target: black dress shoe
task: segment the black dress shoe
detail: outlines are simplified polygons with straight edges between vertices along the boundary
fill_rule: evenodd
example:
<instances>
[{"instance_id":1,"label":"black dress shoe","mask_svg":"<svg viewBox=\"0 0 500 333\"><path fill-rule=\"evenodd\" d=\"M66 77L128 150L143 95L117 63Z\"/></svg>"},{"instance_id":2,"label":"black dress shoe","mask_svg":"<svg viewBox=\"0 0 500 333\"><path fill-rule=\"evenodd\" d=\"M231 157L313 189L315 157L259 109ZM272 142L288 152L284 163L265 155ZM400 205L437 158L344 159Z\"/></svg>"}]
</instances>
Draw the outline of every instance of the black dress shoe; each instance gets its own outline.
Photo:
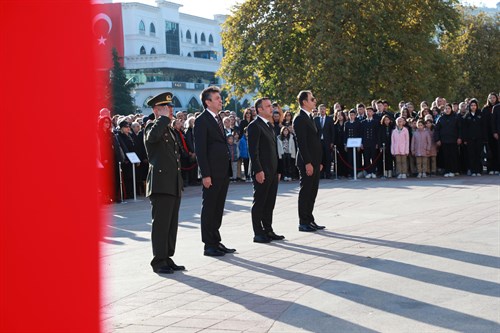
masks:
<instances>
[{"instance_id":1,"label":"black dress shoe","mask_svg":"<svg viewBox=\"0 0 500 333\"><path fill-rule=\"evenodd\" d=\"M317 229L307 224L300 224L298 230L302 232L315 232Z\"/></svg>"},{"instance_id":2,"label":"black dress shoe","mask_svg":"<svg viewBox=\"0 0 500 333\"><path fill-rule=\"evenodd\" d=\"M208 248L204 250L204 255L207 256L224 256L225 254L226 253L216 248Z\"/></svg>"},{"instance_id":3,"label":"black dress shoe","mask_svg":"<svg viewBox=\"0 0 500 333\"><path fill-rule=\"evenodd\" d=\"M321 230L327 228L324 226L317 225L314 221L309 224L314 228L318 230Z\"/></svg>"},{"instance_id":4,"label":"black dress shoe","mask_svg":"<svg viewBox=\"0 0 500 333\"><path fill-rule=\"evenodd\" d=\"M177 265L174 262L171 258L168 258L167 261L168 266L173 270L176 271L183 271L185 270L185 266Z\"/></svg>"},{"instance_id":5,"label":"black dress shoe","mask_svg":"<svg viewBox=\"0 0 500 333\"><path fill-rule=\"evenodd\" d=\"M272 231L267 233L267 237L271 239L272 240L281 240L285 239L285 236L281 235L278 235L276 234Z\"/></svg>"},{"instance_id":6,"label":"black dress shoe","mask_svg":"<svg viewBox=\"0 0 500 333\"><path fill-rule=\"evenodd\" d=\"M167 266L160 266L162 267L154 268L153 267L153 271L158 274L170 274L174 273L174 271L171 267Z\"/></svg>"},{"instance_id":7,"label":"black dress shoe","mask_svg":"<svg viewBox=\"0 0 500 333\"><path fill-rule=\"evenodd\" d=\"M265 235L255 235L253 239L253 242L258 243L270 243L271 241L271 239Z\"/></svg>"},{"instance_id":8,"label":"black dress shoe","mask_svg":"<svg viewBox=\"0 0 500 333\"><path fill-rule=\"evenodd\" d=\"M219 250L225 253L232 253L236 252L236 249L230 249L226 247L221 243L219 243L218 250Z\"/></svg>"}]
</instances>

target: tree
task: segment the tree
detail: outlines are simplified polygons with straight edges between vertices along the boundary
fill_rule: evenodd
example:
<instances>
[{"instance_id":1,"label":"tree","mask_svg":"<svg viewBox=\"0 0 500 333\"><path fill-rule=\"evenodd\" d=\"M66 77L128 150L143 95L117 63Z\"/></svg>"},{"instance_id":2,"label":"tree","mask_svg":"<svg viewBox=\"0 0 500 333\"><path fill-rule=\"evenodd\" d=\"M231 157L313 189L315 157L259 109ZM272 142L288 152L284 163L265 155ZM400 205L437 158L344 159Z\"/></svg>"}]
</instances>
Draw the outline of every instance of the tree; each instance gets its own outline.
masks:
<instances>
[{"instance_id":1,"label":"tree","mask_svg":"<svg viewBox=\"0 0 500 333\"><path fill-rule=\"evenodd\" d=\"M456 28L459 16L455 6L457 0L419 0L411 1L389 0L252 0L236 6L232 16L228 18L223 27L222 38L226 51L219 74L228 83L235 86L235 93L239 95L259 89L259 95L266 95L283 103L292 103L301 89L312 89L321 102L341 101L344 105L375 98L384 98L395 102L403 99L416 101L447 94L449 87L445 78L446 69L444 65L452 60L438 48L438 42L442 33Z\"/></svg>"},{"instance_id":2,"label":"tree","mask_svg":"<svg viewBox=\"0 0 500 333\"><path fill-rule=\"evenodd\" d=\"M498 91L498 77L500 62L500 27L499 29L500 16L498 11L494 17L483 13L474 16L468 8L463 8L462 13L463 17L460 28L454 33L449 33L444 36L442 43L442 47L443 51L452 57L453 64L451 68L454 72L454 76L458 78L451 83L452 87L452 96L455 101L467 97L475 97L484 101L490 92Z\"/></svg>"},{"instance_id":3,"label":"tree","mask_svg":"<svg viewBox=\"0 0 500 333\"><path fill-rule=\"evenodd\" d=\"M121 57L120 57L115 47L112 50L113 67L111 71L110 85L111 85L111 96L112 113L113 115L118 114L124 115L133 114L136 109L131 93L132 89L137 85L132 80L127 78L124 72L124 69L120 62Z\"/></svg>"}]
</instances>

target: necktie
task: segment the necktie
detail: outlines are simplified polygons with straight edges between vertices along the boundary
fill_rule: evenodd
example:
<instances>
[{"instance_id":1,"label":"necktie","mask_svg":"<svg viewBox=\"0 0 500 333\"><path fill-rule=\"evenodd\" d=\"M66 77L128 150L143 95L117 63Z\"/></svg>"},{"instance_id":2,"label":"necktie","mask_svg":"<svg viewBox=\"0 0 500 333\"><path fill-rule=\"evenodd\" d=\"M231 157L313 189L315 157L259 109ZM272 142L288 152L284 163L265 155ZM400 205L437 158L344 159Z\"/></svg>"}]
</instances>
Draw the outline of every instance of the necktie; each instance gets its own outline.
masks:
<instances>
[{"instance_id":1,"label":"necktie","mask_svg":"<svg viewBox=\"0 0 500 333\"><path fill-rule=\"evenodd\" d=\"M312 114L309 114L310 119L313 120L313 118Z\"/></svg>"},{"instance_id":2,"label":"necktie","mask_svg":"<svg viewBox=\"0 0 500 333\"><path fill-rule=\"evenodd\" d=\"M224 127L222 121L219 114L218 116L217 114L216 118L217 122L222 134L224 135L222 136L225 136L225 132Z\"/></svg>"},{"instance_id":3,"label":"necktie","mask_svg":"<svg viewBox=\"0 0 500 333\"><path fill-rule=\"evenodd\" d=\"M272 122L269 122L267 123L270 130L274 133L274 126L270 123Z\"/></svg>"},{"instance_id":4,"label":"necktie","mask_svg":"<svg viewBox=\"0 0 500 333\"><path fill-rule=\"evenodd\" d=\"M321 128L325 127L324 126L324 119L325 121L324 117L321 117Z\"/></svg>"}]
</instances>

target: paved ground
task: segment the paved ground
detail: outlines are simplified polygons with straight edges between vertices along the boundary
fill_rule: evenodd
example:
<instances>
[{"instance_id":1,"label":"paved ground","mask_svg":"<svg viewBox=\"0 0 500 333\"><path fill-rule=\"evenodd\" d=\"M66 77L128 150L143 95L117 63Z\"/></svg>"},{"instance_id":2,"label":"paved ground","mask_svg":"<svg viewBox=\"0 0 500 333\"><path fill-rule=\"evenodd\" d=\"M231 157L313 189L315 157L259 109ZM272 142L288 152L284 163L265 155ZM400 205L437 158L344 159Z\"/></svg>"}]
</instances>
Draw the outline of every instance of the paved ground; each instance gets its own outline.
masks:
<instances>
[{"instance_id":1,"label":"paved ground","mask_svg":"<svg viewBox=\"0 0 500 333\"><path fill-rule=\"evenodd\" d=\"M182 201L176 261L189 269L185 272L162 276L154 274L148 264L151 258L149 201L143 199L110 207L108 233L102 243L102 264L104 276L103 327L109 332L403 332L500 332L500 176L470 177L391 180L322 181L315 209L316 222L327 226L326 230L314 233L300 233L297 229L297 182L281 183L275 211L275 231L286 236L285 241L262 244L253 243L249 209L252 201L251 184L230 184L222 230L223 244L239 249L237 253L217 259L203 256L199 222L201 188L188 187Z\"/></svg>"}]
</instances>

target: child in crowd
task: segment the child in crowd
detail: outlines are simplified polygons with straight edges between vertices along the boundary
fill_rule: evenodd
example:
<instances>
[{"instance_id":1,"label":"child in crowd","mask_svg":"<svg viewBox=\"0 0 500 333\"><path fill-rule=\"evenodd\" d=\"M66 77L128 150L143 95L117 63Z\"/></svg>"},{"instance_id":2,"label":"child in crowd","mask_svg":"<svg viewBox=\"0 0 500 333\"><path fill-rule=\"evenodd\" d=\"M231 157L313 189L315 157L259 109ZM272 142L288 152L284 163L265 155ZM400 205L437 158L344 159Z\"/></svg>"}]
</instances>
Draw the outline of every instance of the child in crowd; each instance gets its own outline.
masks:
<instances>
[{"instance_id":1,"label":"child in crowd","mask_svg":"<svg viewBox=\"0 0 500 333\"><path fill-rule=\"evenodd\" d=\"M431 148L428 155L428 165L427 169L430 173L430 175L436 175L437 169L437 147L435 141L433 140L434 132L434 124L431 118L425 121L426 129L431 137Z\"/></svg>"},{"instance_id":2,"label":"child in crowd","mask_svg":"<svg viewBox=\"0 0 500 333\"><path fill-rule=\"evenodd\" d=\"M432 139L429 132L425 130L425 125L423 120L418 120L417 125L417 130L413 134L411 145L412 156L415 156L416 162L416 166L418 174L417 177L419 178L423 178L427 177L427 172L428 156L430 152Z\"/></svg>"},{"instance_id":3,"label":"child in crowd","mask_svg":"<svg viewBox=\"0 0 500 333\"><path fill-rule=\"evenodd\" d=\"M407 120L408 122L408 126L409 134L410 146L411 144L413 135L417 130L417 119L415 118L411 118ZM415 156L411 153L411 149L410 148L410 153L408 157L408 160L410 172L411 175L416 176L417 174L416 160Z\"/></svg>"},{"instance_id":4,"label":"child in crowd","mask_svg":"<svg viewBox=\"0 0 500 333\"><path fill-rule=\"evenodd\" d=\"M237 174L237 170L239 155L239 150L238 145L234 143L234 137L231 133L230 135L227 135L227 143L230 156L232 172L231 179L231 181L236 181Z\"/></svg>"},{"instance_id":5,"label":"child in crowd","mask_svg":"<svg viewBox=\"0 0 500 333\"><path fill-rule=\"evenodd\" d=\"M396 128L392 131L391 140L391 154L395 157L396 165L397 178L401 179L402 177L404 180L407 176L406 174L408 169L407 164L407 158L409 154L409 142L410 142L408 129L405 126L405 119L402 117L398 117L396 120Z\"/></svg>"},{"instance_id":6,"label":"child in crowd","mask_svg":"<svg viewBox=\"0 0 500 333\"><path fill-rule=\"evenodd\" d=\"M238 145L241 159L243 164L244 174L244 178L247 182L251 182L251 179L249 167L249 160L248 147L247 128L245 127L242 132L243 134L240 140Z\"/></svg>"},{"instance_id":7,"label":"child in crowd","mask_svg":"<svg viewBox=\"0 0 500 333\"><path fill-rule=\"evenodd\" d=\"M234 139L233 140L234 144L238 146L238 150L239 152L238 156L237 165L236 172L237 170L236 180L241 181L242 179L241 171L242 163L241 152L239 147L240 137L240 132L238 128L237 130L233 130L233 135Z\"/></svg>"},{"instance_id":8,"label":"child in crowd","mask_svg":"<svg viewBox=\"0 0 500 333\"><path fill-rule=\"evenodd\" d=\"M292 170L293 166L292 162L292 158L295 159L296 151L295 142L289 131L288 127L282 127L280 133L280 134L277 138L277 144L278 154L283 166L283 181L292 181Z\"/></svg>"}]
</instances>

